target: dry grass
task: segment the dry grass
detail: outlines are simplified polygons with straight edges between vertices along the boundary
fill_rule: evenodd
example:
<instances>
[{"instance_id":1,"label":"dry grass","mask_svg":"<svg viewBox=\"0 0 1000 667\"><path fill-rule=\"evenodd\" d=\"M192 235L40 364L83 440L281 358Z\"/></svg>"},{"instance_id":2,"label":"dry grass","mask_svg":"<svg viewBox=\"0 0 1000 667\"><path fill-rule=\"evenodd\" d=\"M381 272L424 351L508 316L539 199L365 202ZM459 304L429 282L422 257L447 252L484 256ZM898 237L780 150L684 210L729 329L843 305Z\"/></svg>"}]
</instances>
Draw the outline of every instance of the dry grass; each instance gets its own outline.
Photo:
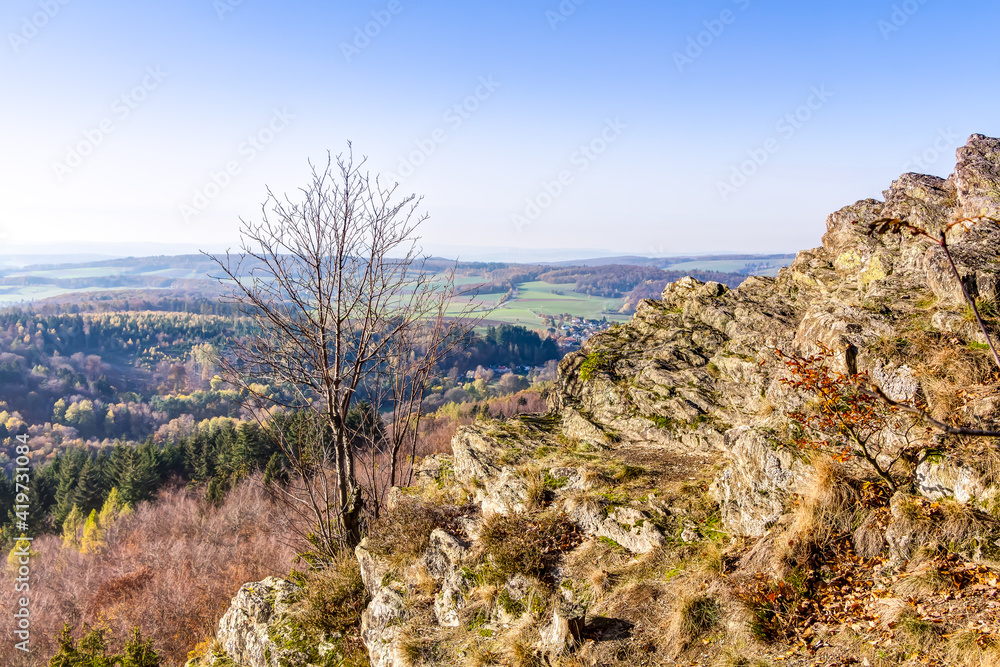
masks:
<instances>
[{"instance_id":1,"label":"dry grass","mask_svg":"<svg viewBox=\"0 0 1000 667\"><path fill-rule=\"evenodd\" d=\"M940 641L940 631L932 622L922 619L914 613L910 612L902 615L897 622L896 629L909 649L925 653L931 651Z\"/></svg>"},{"instance_id":2,"label":"dry grass","mask_svg":"<svg viewBox=\"0 0 1000 667\"><path fill-rule=\"evenodd\" d=\"M682 650L688 646L696 639L719 626L722 619L722 609L719 601L715 596L705 593L687 593L679 597L667 628L667 642Z\"/></svg>"},{"instance_id":3,"label":"dry grass","mask_svg":"<svg viewBox=\"0 0 1000 667\"><path fill-rule=\"evenodd\" d=\"M531 641L524 637L517 637L509 642L506 649L506 656L512 667L543 667L543 662L541 657Z\"/></svg>"},{"instance_id":4,"label":"dry grass","mask_svg":"<svg viewBox=\"0 0 1000 667\"><path fill-rule=\"evenodd\" d=\"M929 561L922 564L913 571L909 572L893 585L893 589L896 594L906 597L919 597L941 593L954 587L950 578L941 571L933 562Z\"/></svg>"},{"instance_id":5,"label":"dry grass","mask_svg":"<svg viewBox=\"0 0 1000 667\"><path fill-rule=\"evenodd\" d=\"M525 506L527 511L531 512L539 510L544 507L547 495L547 491L544 474L540 471L537 471L527 476Z\"/></svg>"},{"instance_id":6,"label":"dry grass","mask_svg":"<svg viewBox=\"0 0 1000 667\"><path fill-rule=\"evenodd\" d=\"M982 545L996 539L1000 524L995 518L973 507L948 499L935 502L914 496L902 497L898 505L900 516L895 519L898 532L911 536L913 543L923 545L919 552L933 556L941 548L970 557L979 556Z\"/></svg>"},{"instance_id":7,"label":"dry grass","mask_svg":"<svg viewBox=\"0 0 1000 667\"><path fill-rule=\"evenodd\" d=\"M814 477L803 493L792 517L781 522L766 536L756 542L740 561L740 570L751 573L767 573L778 579L783 578L816 548L822 548L836 535L850 532L859 508L857 482L847 471L844 466L825 456L813 461ZM873 542L870 548L875 549L874 536L861 535Z\"/></svg>"},{"instance_id":8,"label":"dry grass","mask_svg":"<svg viewBox=\"0 0 1000 667\"><path fill-rule=\"evenodd\" d=\"M370 527L367 548L374 553L388 558L395 564L408 564L421 555L429 546L431 533L437 528L450 528L453 533L457 528L453 525L460 512L457 508L444 508L417 498L404 496L391 509L387 509L379 519Z\"/></svg>"},{"instance_id":9,"label":"dry grass","mask_svg":"<svg viewBox=\"0 0 1000 667\"><path fill-rule=\"evenodd\" d=\"M849 530L855 513L859 496L856 486L856 482L847 472L844 466L826 457L820 457L813 461L814 479L803 495L791 529L796 535L809 535L814 543L821 544L827 541L832 535Z\"/></svg>"},{"instance_id":10,"label":"dry grass","mask_svg":"<svg viewBox=\"0 0 1000 667\"><path fill-rule=\"evenodd\" d=\"M500 664L502 657L500 653L484 646L478 642L474 641L466 648L466 664L469 667L483 667Z\"/></svg>"},{"instance_id":11,"label":"dry grass","mask_svg":"<svg viewBox=\"0 0 1000 667\"><path fill-rule=\"evenodd\" d=\"M886 547L885 528L879 521L878 515L874 512L869 512L859 524L852 534L852 542L857 553L863 558L873 558L879 555Z\"/></svg>"},{"instance_id":12,"label":"dry grass","mask_svg":"<svg viewBox=\"0 0 1000 667\"><path fill-rule=\"evenodd\" d=\"M950 637L946 646L945 653L949 664L955 667L1000 667L1000 646L994 638L982 635L972 630L962 630Z\"/></svg>"},{"instance_id":13,"label":"dry grass","mask_svg":"<svg viewBox=\"0 0 1000 667\"><path fill-rule=\"evenodd\" d=\"M303 627L318 630L320 634L328 632L337 632L345 635L355 629L368 602L368 596L362 580L358 560L352 552L345 551L340 553L331 565L322 569L309 571L305 576L306 594L299 622Z\"/></svg>"}]
</instances>

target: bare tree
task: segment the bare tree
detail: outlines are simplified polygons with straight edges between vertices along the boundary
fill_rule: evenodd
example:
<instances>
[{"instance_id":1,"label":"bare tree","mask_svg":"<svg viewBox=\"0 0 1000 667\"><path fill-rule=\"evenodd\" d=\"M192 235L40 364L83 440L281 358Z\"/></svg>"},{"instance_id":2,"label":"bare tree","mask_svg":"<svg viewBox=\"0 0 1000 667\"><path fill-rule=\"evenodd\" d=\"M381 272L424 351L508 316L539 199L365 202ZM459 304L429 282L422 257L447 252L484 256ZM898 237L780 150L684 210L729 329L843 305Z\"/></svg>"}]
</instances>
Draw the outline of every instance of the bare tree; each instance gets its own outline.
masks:
<instances>
[{"instance_id":1,"label":"bare tree","mask_svg":"<svg viewBox=\"0 0 1000 667\"><path fill-rule=\"evenodd\" d=\"M416 213L421 200L414 196L396 197L397 185L385 186L362 170L365 160L356 161L351 152L329 159L324 170L312 169L312 180L296 200L268 193L260 222L241 221L241 253L215 259L224 274L219 278L229 289L228 300L253 321L252 333L236 340L220 364L226 380L240 390L246 407L274 433L290 467L291 483L278 489L291 509L311 525L305 535L319 554L329 556L360 541L366 500L376 513L382 502L381 491L362 486L355 465L361 456L384 451L389 462L388 484L398 484L411 467L399 462L408 451L412 456L426 382L443 356L468 336L476 322L474 300L457 292L454 267L436 272L421 255L414 232L427 216ZM352 419L352 410L363 399L389 414L389 428L372 428L371 419ZM284 418L268 419L279 412Z\"/></svg>"}]
</instances>

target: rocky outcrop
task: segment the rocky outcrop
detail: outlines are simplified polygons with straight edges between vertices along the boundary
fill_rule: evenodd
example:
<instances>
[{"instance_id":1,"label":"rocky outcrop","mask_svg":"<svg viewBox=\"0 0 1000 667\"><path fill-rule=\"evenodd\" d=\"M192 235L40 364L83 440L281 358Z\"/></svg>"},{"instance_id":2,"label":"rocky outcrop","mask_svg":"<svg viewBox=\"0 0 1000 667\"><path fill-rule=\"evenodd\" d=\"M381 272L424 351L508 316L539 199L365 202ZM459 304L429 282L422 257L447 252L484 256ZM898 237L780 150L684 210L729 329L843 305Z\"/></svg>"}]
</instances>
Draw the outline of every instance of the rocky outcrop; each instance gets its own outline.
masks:
<instances>
[{"instance_id":1,"label":"rocky outcrop","mask_svg":"<svg viewBox=\"0 0 1000 667\"><path fill-rule=\"evenodd\" d=\"M933 302L930 326L978 345L986 341L963 311L965 299L942 249L930 239L909 234L870 234L872 223L898 218L936 235L956 219L978 218L949 232L949 244L966 288L973 297L997 298L1000 225L989 217L1000 218L1000 140L974 134L959 152L956 172L948 178L905 173L884 192L884 201L865 199L829 215L822 247L802 252L775 278L750 278L735 290L686 278L666 286L661 301L643 300L631 322L594 337L578 353L568 355L560 364L561 404L564 425L578 438L600 442L600 435L613 431L619 442L659 446L667 451L713 453L729 462L712 485L728 531L758 537L787 509L787 499L807 477L805 464L781 448L787 413L800 408L802 398L780 383L785 371L774 355L775 349L813 355L821 344L836 352L837 371L866 372L893 400L933 402L934 396L924 391L914 367L904 359L886 357L883 344ZM946 494L962 502L989 494L962 469L924 463L920 467L918 489L930 498Z\"/></svg>"},{"instance_id":2,"label":"rocky outcrop","mask_svg":"<svg viewBox=\"0 0 1000 667\"><path fill-rule=\"evenodd\" d=\"M553 656L578 646L588 623L584 603L609 584L596 572L586 600L570 587L551 594L547 607L532 609L539 587L559 588L568 561L548 557L545 576L504 573L477 580L469 565L490 566L482 527L507 516L534 531L542 524L525 522L542 511L571 527L566 549L590 545L628 559L663 548L681 548L712 535L755 538L765 553L793 523L795 502L818 482L808 451L796 447L790 414L807 407L807 398L786 383L788 370L776 351L809 355L828 348L836 372L863 372L893 400L923 405L940 417L952 407L926 379L920 356L896 350L903 333L915 330L967 353L986 341L965 310L962 284L973 297L989 300L1000 298L1000 222L1000 179L1000 141L975 134L959 152L956 172L947 179L906 173L889 186L882 201L867 198L829 215L820 247L804 251L775 278L750 277L737 289L687 278L667 285L660 298L641 301L631 322L596 335L559 363L559 389L551 415L461 426L452 442L453 456L427 457L414 472L419 488L447 489L462 514L431 533L428 547L413 562L401 564L373 553L364 541L355 551L371 601L362 617L362 637L374 667L406 665L405 644L415 622L421 631L451 633L464 627L481 639L508 630L522 639L526 614L535 613L531 650ZM864 508L851 530L864 537L867 552L890 553L898 564L912 557L929 534L925 519L949 500L995 514L1000 490L991 477L957 455L937 453L938 440L921 428L890 434L880 460L890 460L908 448L915 482L895 491L887 508ZM273 667L281 649L272 642L275 623L296 587L278 579L242 588L219 631L228 656L241 665ZM711 491L725 530L716 530L718 514L692 521L684 508L660 503L650 460L711 462ZM948 239L963 283L957 283L942 248L931 239L904 233L871 234L871 226L898 218L936 236L954 220L977 218L950 231ZM963 418L995 423L1000 407L994 388L965 398ZM619 493L636 475L650 476L641 492ZM700 495L705 477L671 477L671 481L697 481ZM412 490L389 494L395 504ZM657 472L686 470L680 463Z\"/></svg>"},{"instance_id":3,"label":"rocky outcrop","mask_svg":"<svg viewBox=\"0 0 1000 667\"><path fill-rule=\"evenodd\" d=\"M957 459L931 452L926 454L916 468L915 477L915 486L918 492L928 499L937 500L951 498L962 504L972 504L984 510L996 509L997 501L1000 496L1000 487L988 482L985 475L971 466Z\"/></svg>"},{"instance_id":4,"label":"rocky outcrop","mask_svg":"<svg viewBox=\"0 0 1000 667\"><path fill-rule=\"evenodd\" d=\"M244 584L234 598L228 610L219 622L217 638L228 658L242 667L278 667L295 658L294 651L289 651L275 642L276 626L302 593L298 585L272 576L262 581Z\"/></svg>"},{"instance_id":5,"label":"rocky outcrop","mask_svg":"<svg viewBox=\"0 0 1000 667\"><path fill-rule=\"evenodd\" d=\"M724 523L734 534L753 537L762 536L786 511L789 494L797 490L808 477L805 465L790 452L780 447L769 434L749 426L742 426L729 430L726 435L726 449L730 463L715 480L711 490L719 505Z\"/></svg>"}]
</instances>

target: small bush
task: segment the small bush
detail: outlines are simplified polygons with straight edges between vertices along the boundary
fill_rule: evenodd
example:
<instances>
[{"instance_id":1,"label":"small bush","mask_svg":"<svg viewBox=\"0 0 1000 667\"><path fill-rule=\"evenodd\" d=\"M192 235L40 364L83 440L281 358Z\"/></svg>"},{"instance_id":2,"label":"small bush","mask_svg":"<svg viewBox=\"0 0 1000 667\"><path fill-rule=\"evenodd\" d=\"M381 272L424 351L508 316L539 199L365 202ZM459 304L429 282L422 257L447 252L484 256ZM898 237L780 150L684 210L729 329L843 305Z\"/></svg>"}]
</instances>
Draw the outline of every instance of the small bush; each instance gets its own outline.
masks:
<instances>
[{"instance_id":1,"label":"small bush","mask_svg":"<svg viewBox=\"0 0 1000 667\"><path fill-rule=\"evenodd\" d=\"M311 571L305 575L306 591L301 621L303 626L323 632L338 632L347 636L351 630L359 627L361 616L368 602L368 596L362 580L359 563L353 553L345 551L335 561L332 566L319 570Z\"/></svg>"},{"instance_id":2,"label":"small bush","mask_svg":"<svg viewBox=\"0 0 1000 667\"><path fill-rule=\"evenodd\" d=\"M367 546L370 551L378 555L401 560L411 560L421 555L429 546L430 534L437 528L449 529L449 533L456 531L455 520L460 515L460 510L453 508L444 508L412 498L402 498L392 509L388 510L369 528Z\"/></svg>"},{"instance_id":3,"label":"small bush","mask_svg":"<svg viewBox=\"0 0 1000 667\"><path fill-rule=\"evenodd\" d=\"M69 625L65 625L58 638L59 651L48 660L49 667L160 667L160 657L154 649L151 640L143 639L138 628L134 628L124 645L122 653L118 654L110 653L104 629L87 628L77 645Z\"/></svg>"},{"instance_id":4,"label":"small bush","mask_svg":"<svg viewBox=\"0 0 1000 667\"><path fill-rule=\"evenodd\" d=\"M582 541L582 536L577 527L564 515L549 514L532 520L519 516L491 516L485 523L480 536L480 542L485 550L485 567L482 573L485 583L502 584L517 573L542 579L546 569L555 556L576 546Z\"/></svg>"}]
</instances>

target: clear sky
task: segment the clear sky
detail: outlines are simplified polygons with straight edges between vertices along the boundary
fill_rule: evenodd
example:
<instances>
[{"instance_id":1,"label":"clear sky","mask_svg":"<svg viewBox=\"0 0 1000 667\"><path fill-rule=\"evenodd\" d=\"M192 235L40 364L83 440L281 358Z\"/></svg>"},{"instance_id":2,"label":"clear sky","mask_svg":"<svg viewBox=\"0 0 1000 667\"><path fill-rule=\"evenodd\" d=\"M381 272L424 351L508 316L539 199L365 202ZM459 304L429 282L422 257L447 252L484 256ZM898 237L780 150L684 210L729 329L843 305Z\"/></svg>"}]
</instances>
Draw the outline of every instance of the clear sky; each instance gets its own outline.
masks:
<instances>
[{"instance_id":1,"label":"clear sky","mask_svg":"<svg viewBox=\"0 0 1000 667\"><path fill-rule=\"evenodd\" d=\"M95 242L178 242L216 250L237 243L238 216L258 216L267 185L278 192L292 191L308 179L307 160L321 161L351 141L373 170L400 180L402 190L425 195L424 247L438 253L469 247L600 250L617 253L787 252L818 245L826 214L858 199L877 196L904 170L947 175L954 165L954 150L974 132L1000 136L1000 52L995 48L1000 6L994 1L849 0L833 3L749 0L678 1L580 0L277 2L273 0L8 0L0 11L2 99L0 106L0 252L31 243L55 249Z\"/></svg>"}]
</instances>

